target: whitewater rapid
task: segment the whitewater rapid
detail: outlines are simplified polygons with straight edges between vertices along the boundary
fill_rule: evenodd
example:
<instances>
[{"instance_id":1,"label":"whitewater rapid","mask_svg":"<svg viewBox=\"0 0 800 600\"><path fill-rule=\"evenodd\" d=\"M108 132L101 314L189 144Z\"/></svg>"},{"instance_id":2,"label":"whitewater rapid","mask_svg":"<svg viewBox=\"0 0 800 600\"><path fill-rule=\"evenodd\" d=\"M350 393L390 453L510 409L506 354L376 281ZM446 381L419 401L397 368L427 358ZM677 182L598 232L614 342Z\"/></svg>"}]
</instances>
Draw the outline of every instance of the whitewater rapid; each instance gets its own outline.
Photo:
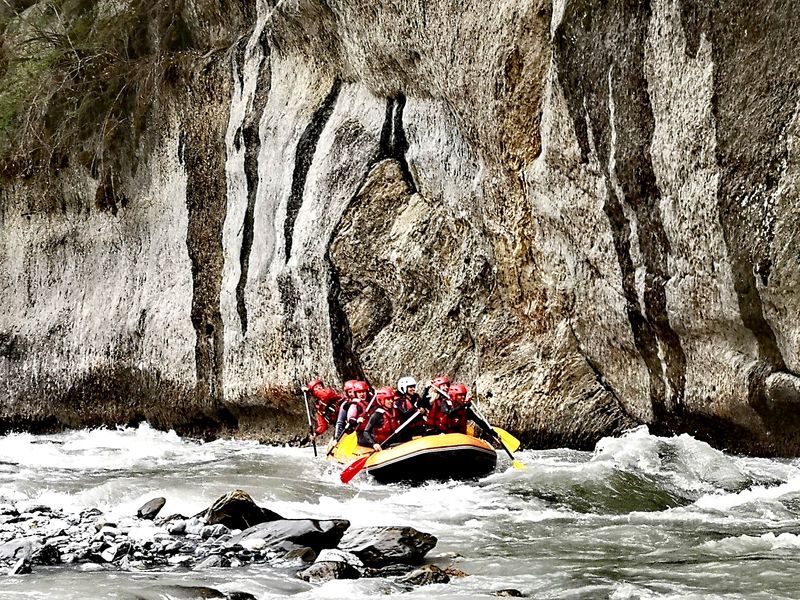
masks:
<instances>
[{"instance_id":1,"label":"whitewater rapid","mask_svg":"<svg viewBox=\"0 0 800 600\"><path fill-rule=\"evenodd\" d=\"M362 474L348 486L339 482L340 467L314 458L311 448L268 447L254 442L226 440L203 443L143 426L133 429L78 431L46 436L15 434L0 437L0 502L22 509L43 504L72 514L95 506L111 517L124 518L156 495L168 499L162 514L197 514L225 492L243 488L261 505L288 517L346 518L353 526L406 525L434 534L440 540L428 557L431 563L463 569L469 576L407 592L388 580L333 581L317 586L295 579L292 571L263 565L202 571L169 570L139 573L105 571L88 573L71 566L37 568L32 575L4 577L1 598L136 598L144 581L149 586L175 582L249 592L259 598L373 598L377 594L401 594L405 598L494 598L493 591L512 588L534 598L800 598L800 462L731 456L685 435L668 438L652 436L643 426L618 438L603 438L593 453L562 449L516 453L525 468L516 470L502 456L497 472L478 481L429 483L421 486L379 485Z\"/></svg>"}]
</instances>

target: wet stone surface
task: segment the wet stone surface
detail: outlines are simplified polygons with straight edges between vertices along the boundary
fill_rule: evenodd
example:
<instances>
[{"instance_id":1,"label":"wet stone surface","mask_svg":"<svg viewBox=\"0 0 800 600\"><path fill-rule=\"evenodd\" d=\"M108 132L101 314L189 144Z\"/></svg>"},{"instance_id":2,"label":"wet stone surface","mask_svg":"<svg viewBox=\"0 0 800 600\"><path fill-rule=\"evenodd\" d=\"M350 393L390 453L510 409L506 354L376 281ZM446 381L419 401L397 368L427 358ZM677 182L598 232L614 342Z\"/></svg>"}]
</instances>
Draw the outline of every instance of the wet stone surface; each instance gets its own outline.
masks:
<instances>
[{"instance_id":1,"label":"wet stone surface","mask_svg":"<svg viewBox=\"0 0 800 600\"><path fill-rule=\"evenodd\" d=\"M448 582L449 575L432 564L415 569L437 542L434 536L406 527L375 527L348 531L350 524L348 520L273 519L242 530L219 523L209 524L205 517L210 510L193 517L178 515L160 517L155 514L164 504L159 497L148 503L133 516L111 520L98 509L88 509L76 514L66 514L43 506L21 509L10 505L0 505L0 571L10 575L34 574L37 567L62 565L87 571L98 570L144 571L152 569L200 570L214 568L231 568L259 563L294 569L303 566L296 576L313 583L336 579L355 579L363 577L389 577L406 586ZM236 501L224 509L228 523L240 520L239 509L251 519L253 514L276 515L259 507L244 492L226 495ZM219 509L225 497L213 503Z\"/></svg>"}]
</instances>

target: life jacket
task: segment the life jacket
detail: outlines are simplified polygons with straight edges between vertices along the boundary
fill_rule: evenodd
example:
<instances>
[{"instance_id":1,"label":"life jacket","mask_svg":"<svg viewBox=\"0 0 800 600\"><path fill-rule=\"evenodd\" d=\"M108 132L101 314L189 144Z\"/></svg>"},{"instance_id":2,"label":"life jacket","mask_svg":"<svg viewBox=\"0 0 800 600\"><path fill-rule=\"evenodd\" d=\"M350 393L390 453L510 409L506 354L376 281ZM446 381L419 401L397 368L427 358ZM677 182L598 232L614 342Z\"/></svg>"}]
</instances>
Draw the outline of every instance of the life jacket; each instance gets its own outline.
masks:
<instances>
[{"instance_id":1,"label":"life jacket","mask_svg":"<svg viewBox=\"0 0 800 600\"><path fill-rule=\"evenodd\" d=\"M466 433L467 419L467 408L464 404L458 403L442 398L438 398L434 400L427 418L426 422L434 431L442 433ZM449 408L446 403L450 403Z\"/></svg>"},{"instance_id":2,"label":"life jacket","mask_svg":"<svg viewBox=\"0 0 800 600\"><path fill-rule=\"evenodd\" d=\"M325 421L330 424L335 423L338 413L339 404L341 400L341 396L336 391L331 388L316 388L312 393L316 400L316 406L318 414L322 416Z\"/></svg>"},{"instance_id":3,"label":"life jacket","mask_svg":"<svg viewBox=\"0 0 800 600\"><path fill-rule=\"evenodd\" d=\"M387 410L381 407L376 409L376 413L383 413L383 417L381 425L373 429L371 432L373 438L377 443L381 444L398 428L400 424L397 417L397 412L394 410Z\"/></svg>"}]
</instances>

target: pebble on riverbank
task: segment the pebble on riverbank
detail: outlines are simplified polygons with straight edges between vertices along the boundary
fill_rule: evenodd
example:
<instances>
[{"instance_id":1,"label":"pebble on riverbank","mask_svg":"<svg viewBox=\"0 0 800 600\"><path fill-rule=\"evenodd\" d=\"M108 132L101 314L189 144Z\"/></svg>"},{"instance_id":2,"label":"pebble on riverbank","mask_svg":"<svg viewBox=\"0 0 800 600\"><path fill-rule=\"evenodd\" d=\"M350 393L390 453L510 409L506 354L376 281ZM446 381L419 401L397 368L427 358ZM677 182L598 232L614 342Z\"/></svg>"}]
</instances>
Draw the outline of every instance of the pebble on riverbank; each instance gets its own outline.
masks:
<instances>
[{"instance_id":1,"label":"pebble on riverbank","mask_svg":"<svg viewBox=\"0 0 800 600\"><path fill-rule=\"evenodd\" d=\"M84 570L206 569L264 563L293 570L311 563L296 575L306 581L319 582L335 578L394 577L402 584L417 585L449 582L448 573L432 565L417 568L437 542L436 537L409 527L374 527L351 530L348 520L286 519L273 512L258 506L246 492L236 490L219 498L206 510L192 517L174 515L164 518L157 516L167 501L163 498L154 498L139 509L136 516L111 521L99 509L89 509L70 516L45 506L31 507L22 512L9 505L0 505L0 565L10 576L31 573L37 565L72 565Z\"/></svg>"}]
</instances>

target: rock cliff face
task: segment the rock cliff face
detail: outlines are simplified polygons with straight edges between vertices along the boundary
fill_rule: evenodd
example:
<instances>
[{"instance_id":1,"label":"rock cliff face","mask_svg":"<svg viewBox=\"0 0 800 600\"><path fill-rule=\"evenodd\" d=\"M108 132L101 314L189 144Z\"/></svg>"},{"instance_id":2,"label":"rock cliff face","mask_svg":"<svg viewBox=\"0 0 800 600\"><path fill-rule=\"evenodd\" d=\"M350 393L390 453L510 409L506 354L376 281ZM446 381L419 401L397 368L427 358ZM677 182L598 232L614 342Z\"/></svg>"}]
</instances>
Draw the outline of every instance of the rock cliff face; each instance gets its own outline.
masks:
<instances>
[{"instance_id":1,"label":"rock cliff face","mask_svg":"<svg viewBox=\"0 0 800 600\"><path fill-rule=\"evenodd\" d=\"M656 431L688 432L734 451L785 455L800 454L800 280L798 172L800 4L766 0L756 8L702 0L602 1L507 0L488 9L480 2L415 1L289 0L258 3L255 20L223 59L199 72L181 105L165 113L161 144L125 188L127 203L113 214L93 204L97 182L76 172L61 176L56 194L84 200L60 211L36 210L36 186L19 180L2 190L0 356L2 412L6 426L43 427L127 422L141 418L185 431L232 432L280 441L303 435L298 385L314 373L335 384L358 375L378 384L408 373L424 379L445 372L474 386L490 417L532 446L590 446L600 437L643 422Z\"/></svg>"}]
</instances>

